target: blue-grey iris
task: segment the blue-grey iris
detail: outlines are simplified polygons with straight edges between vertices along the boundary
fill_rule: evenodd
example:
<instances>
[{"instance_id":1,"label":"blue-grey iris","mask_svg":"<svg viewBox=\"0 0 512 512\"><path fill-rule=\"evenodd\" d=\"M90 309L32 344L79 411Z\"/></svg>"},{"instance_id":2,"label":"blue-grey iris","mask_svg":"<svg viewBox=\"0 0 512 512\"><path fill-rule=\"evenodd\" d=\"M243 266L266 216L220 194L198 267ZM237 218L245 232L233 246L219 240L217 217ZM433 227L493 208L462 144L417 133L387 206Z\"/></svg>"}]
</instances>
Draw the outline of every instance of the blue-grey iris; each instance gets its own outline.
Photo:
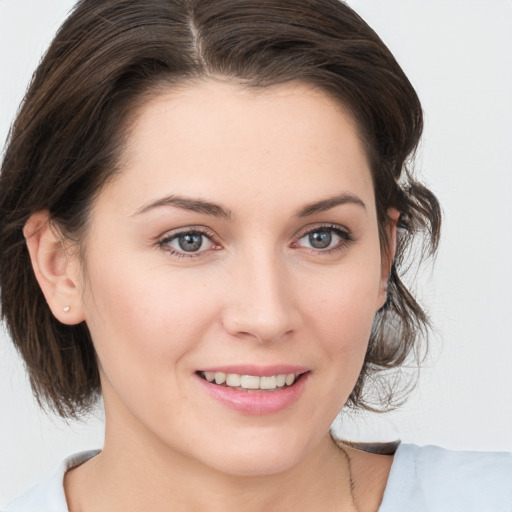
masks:
<instances>
[{"instance_id":1,"label":"blue-grey iris","mask_svg":"<svg viewBox=\"0 0 512 512\"><path fill-rule=\"evenodd\" d=\"M202 245L202 234L184 234L179 237L178 242L181 249L186 252L194 252L200 249Z\"/></svg>"},{"instance_id":2,"label":"blue-grey iris","mask_svg":"<svg viewBox=\"0 0 512 512\"><path fill-rule=\"evenodd\" d=\"M328 231L316 231L309 234L309 241L312 247L318 249L323 249L329 247L332 241L332 234Z\"/></svg>"}]
</instances>

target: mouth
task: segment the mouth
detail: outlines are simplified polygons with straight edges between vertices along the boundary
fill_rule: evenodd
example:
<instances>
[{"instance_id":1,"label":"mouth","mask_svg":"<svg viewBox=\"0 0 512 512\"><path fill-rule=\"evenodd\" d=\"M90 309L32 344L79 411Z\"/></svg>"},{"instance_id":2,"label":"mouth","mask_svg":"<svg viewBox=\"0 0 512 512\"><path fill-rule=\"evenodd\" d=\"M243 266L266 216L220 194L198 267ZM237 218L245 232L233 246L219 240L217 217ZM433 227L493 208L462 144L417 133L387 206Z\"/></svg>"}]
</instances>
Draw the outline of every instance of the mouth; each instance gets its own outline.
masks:
<instances>
[{"instance_id":1,"label":"mouth","mask_svg":"<svg viewBox=\"0 0 512 512\"><path fill-rule=\"evenodd\" d=\"M270 392L282 390L292 387L308 372L296 373L279 374L268 376L260 376L220 372L200 371L196 372L198 376L209 383L222 387L229 388L240 391L255 392L261 391Z\"/></svg>"},{"instance_id":2,"label":"mouth","mask_svg":"<svg viewBox=\"0 0 512 512\"><path fill-rule=\"evenodd\" d=\"M203 389L216 401L240 414L247 415L265 415L272 414L287 410L290 406L299 400L306 388L311 372L308 368L286 365L278 365L262 367L247 365L242 365L230 367L205 369L195 372L197 379Z\"/></svg>"}]
</instances>

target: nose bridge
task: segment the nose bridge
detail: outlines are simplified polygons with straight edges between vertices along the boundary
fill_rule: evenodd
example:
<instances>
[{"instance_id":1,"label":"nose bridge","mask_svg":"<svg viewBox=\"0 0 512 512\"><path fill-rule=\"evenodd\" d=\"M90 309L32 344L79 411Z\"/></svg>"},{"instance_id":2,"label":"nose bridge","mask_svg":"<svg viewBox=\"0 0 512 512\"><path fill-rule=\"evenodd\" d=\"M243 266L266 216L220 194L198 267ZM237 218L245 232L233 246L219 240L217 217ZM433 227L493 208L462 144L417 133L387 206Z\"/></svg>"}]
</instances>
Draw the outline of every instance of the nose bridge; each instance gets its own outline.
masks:
<instances>
[{"instance_id":1,"label":"nose bridge","mask_svg":"<svg viewBox=\"0 0 512 512\"><path fill-rule=\"evenodd\" d=\"M275 251L261 248L245 252L239 257L233 269L232 276L230 299L224 312L224 326L231 334L249 336L257 339L261 342L276 340L290 332L296 327L297 313L294 306L290 280L285 263Z\"/></svg>"}]
</instances>

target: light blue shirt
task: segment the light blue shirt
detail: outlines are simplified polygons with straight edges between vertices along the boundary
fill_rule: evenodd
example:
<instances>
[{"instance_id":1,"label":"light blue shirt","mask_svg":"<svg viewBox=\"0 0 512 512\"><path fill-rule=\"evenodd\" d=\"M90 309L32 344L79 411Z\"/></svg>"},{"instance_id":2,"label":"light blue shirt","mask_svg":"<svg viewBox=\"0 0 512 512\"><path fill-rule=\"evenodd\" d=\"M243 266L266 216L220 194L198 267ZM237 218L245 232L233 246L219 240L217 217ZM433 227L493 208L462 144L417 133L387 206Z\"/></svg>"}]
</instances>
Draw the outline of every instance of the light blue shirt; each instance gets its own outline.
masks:
<instances>
[{"instance_id":1,"label":"light blue shirt","mask_svg":"<svg viewBox=\"0 0 512 512\"><path fill-rule=\"evenodd\" d=\"M395 454L384 497L378 512L512 512L512 453L459 451L453 451L434 446L421 447L409 444L399 445Z\"/></svg>"},{"instance_id":2,"label":"light blue shirt","mask_svg":"<svg viewBox=\"0 0 512 512\"><path fill-rule=\"evenodd\" d=\"M400 444L397 448L383 499L378 512L512 512L512 453L453 451L433 446L420 447L412 444ZM96 455L100 451L90 451L77 454L64 460L52 476L46 481L33 488L9 505L3 512L68 512L63 486L64 473Z\"/></svg>"}]
</instances>

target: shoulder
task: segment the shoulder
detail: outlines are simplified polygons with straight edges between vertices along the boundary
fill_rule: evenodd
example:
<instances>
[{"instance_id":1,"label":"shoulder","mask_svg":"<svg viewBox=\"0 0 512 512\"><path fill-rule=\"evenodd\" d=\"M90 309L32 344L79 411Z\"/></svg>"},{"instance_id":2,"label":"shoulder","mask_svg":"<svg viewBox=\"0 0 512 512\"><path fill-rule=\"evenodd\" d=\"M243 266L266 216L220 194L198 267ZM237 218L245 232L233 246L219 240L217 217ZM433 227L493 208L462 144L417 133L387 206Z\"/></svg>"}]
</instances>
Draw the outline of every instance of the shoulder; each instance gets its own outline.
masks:
<instances>
[{"instance_id":1,"label":"shoulder","mask_svg":"<svg viewBox=\"0 0 512 512\"><path fill-rule=\"evenodd\" d=\"M68 512L68 509L63 486L64 476L67 471L85 462L99 453L98 449L79 453L71 456L62 461L51 476L46 480L32 488L25 493L5 508L0 512L42 512Z\"/></svg>"},{"instance_id":2,"label":"shoulder","mask_svg":"<svg viewBox=\"0 0 512 512\"><path fill-rule=\"evenodd\" d=\"M503 452L452 451L435 446L420 446L403 444L397 448L384 496L379 512L398 512L414 510L416 512L488 512L510 512L512 508L512 454Z\"/></svg>"}]
</instances>

